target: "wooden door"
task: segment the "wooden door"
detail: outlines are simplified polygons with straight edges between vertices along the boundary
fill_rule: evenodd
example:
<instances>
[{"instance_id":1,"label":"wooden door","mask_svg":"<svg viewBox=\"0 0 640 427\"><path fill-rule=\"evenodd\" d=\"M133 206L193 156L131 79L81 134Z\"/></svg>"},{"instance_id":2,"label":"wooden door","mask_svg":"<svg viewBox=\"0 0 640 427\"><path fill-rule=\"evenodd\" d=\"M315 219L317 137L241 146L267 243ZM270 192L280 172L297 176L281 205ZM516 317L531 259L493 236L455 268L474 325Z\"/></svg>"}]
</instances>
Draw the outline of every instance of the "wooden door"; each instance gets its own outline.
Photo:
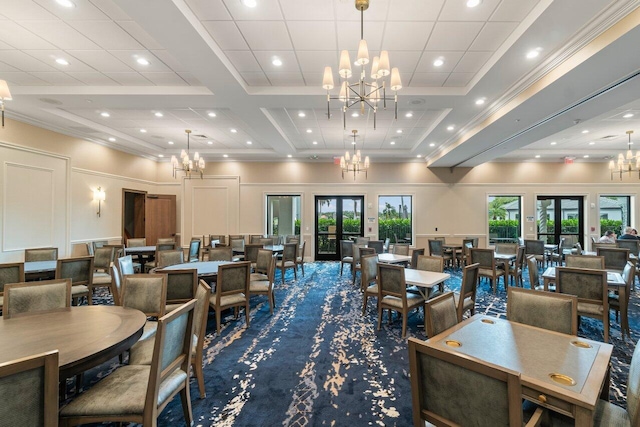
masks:
<instances>
[{"instance_id":1,"label":"wooden door","mask_svg":"<svg viewBox=\"0 0 640 427\"><path fill-rule=\"evenodd\" d=\"M158 238L176 237L176 195L163 195L147 194L146 198L145 215L146 213L145 224L145 235L148 245L155 245Z\"/></svg>"}]
</instances>

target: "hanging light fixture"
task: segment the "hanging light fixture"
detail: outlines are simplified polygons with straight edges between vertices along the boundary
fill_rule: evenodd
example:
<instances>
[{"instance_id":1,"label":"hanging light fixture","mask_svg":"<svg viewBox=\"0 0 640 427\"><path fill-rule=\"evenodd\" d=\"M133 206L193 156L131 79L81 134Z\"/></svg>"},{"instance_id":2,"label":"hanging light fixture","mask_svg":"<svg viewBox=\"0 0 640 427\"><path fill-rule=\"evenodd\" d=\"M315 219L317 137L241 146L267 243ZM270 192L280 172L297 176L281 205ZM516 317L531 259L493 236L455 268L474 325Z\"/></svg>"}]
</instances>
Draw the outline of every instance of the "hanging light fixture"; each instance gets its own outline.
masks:
<instances>
[{"instance_id":1,"label":"hanging light fixture","mask_svg":"<svg viewBox=\"0 0 640 427\"><path fill-rule=\"evenodd\" d=\"M622 153L618 154L617 163L612 160L609 163L609 168L611 175L611 180L613 180L614 174L619 174L621 181L624 172L630 174L637 172L640 180L640 152L636 152L635 156L631 150L631 136L634 131L628 130L626 132L628 136L628 148L626 155Z\"/></svg>"},{"instance_id":2,"label":"hanging light fixture","mask_svg":"<svg viewBox=\"0 0 640 427\"><path fill-rule=\"evenodd\" d=\"M340 161L340 165L342 172L342 178L344 179L344 174L353 172L354 180L356 179L356 174L364 171L366 179L368 176L368 171L370 164L370 160L368 156L363 159L361 152L361 150L356 150L356 146L357 130L352 130L353 138L353 155L350 155L349 151L346 151L344 156L341 157Z\"/></svg>"},{"instance_id":3,"label":"hanging light fixture","mask_svg":"<svg viewBox=\"0 0 640 427\"><path fill-rule=\"evenodd\" d=\"M373 110L373 119L374 129L376 129L376 115L379 101L385 110L387 101L394 101L394 116L396 120L398 115L397 98L397 92L402 86L398 68L390 68L389 55L387 51L381 51L379 57L375 56L371 62L370 81L366 81L365 65L369 64L369 54L367 44L363 34L363 13L369 6L369 0L355 0L355 6L361 15L361 39L359 43L356 64L362 67L358 81L350 83L348 79L352 77L351 62L347 49L341 51L338 73L341 79L340 89L337 97L331 96L330 92L334 87L333 73L330 66L325 67L322 87L327 90L327 114L330 119L330 101L337 99L343 104L341 108L343 115L343 126L346 130L346 115L349 108L359 106L361 115L365 113L365 105ZM384 78L390 75L389 88L395 92L394 98L387 98L386 93L387 85Z\"/></svg>"},{"instance_id":4,"label":"hanging light fixture","mask_svg":"<svg viewBox=\"0 0 640 427\"><path fill-rule=\"evenodd\" d=\"M12 100L12 97L10 92L8 86L7 82L3 80L0 80L0 99L1 119L2 127L4 128L5 123L4 118L4 114L5 110L4 105L6 100Z\"/></svg>"},{"instance_id":5,"label":"hanging light fixture","mask_svg":"<svg viewBox=\"0 0 640 427\"><path fill-rule=\"evenodd\" d=\"M175 156L171 156L171 163L173 167L173 175L175 179L178 172L183 172L186 178L191 179L191 174L195 173L199 174L202 180L205 167L204 159L200 157L198 152L194 152L193 161L190 157L190 136L191 130L186 129L185 132L187 135L187 150L182 149L180 156L181 160L180 163Z\"/></svg>"}]
</instances>

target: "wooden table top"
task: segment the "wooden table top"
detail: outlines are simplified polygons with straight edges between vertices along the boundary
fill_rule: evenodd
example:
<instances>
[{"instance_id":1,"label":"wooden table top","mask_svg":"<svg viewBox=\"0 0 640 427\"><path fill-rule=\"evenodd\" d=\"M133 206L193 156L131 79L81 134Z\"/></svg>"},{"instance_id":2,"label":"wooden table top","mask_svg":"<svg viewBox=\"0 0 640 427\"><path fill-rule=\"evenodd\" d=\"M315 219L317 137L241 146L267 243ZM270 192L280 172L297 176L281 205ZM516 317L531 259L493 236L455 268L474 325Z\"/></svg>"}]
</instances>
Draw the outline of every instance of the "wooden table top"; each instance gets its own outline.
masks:
<instances>
[{"instance_id":1,"label":"wooden table top","mask_svg":"<svg viewBox=\"0 0 640 427\"><path fill-rule=\"evenodd\" d=\"M171 270L192 269L196 269L198 276L206 276L217 275L218 271L218 267L221 265L234 263L230 261L205 261L203 262L196 262L177 264L165 267L155 270L156 273L162 273L162 271Z\"/></svg>"},{"instance_id":2,"label":"wooden table top","mask_svg":"<svg viewBox=\"0 0 640 427\"><path fill-rule=\"evenodd\" d=\"M448 352L462 354L521 373L522 386L557 397L565 401L593 411L598 400L601 388L605 378L613 346L608 344L546 330L498 318L481 315L475 315L461 323L427 341L432 345ZM565 375L575 380L575 385L562 384L551 379L552 373ZM459 347L451 347L447 342L456 341L462 345Z\"/></svg>"},{"instance_id":3,"label":"wooden table top","mask_svg":"<svg viewBox=\"0 0 640 427\"><path fill-rule=\"evenodd\" d=\"M400 263L411 262L412 257L407 255L401 255L386 253L380 253L382 254L378 254L378 261L380 262L391 263Z\"/></svg>"},{"instance_id":4,"label":"wooden table top","mask_svg":"<svg viewBox=\"0 0 640 427\"><path fill-rule=\"evenodd\" d=\"M404 269L405 277L405 282L409 285L413 285L421 287L431 288L441 283L450 278L450 274L420 270L412 269Z\"/></svg>"},{"instance_id":5,"label":"wooden table top","mask_svg":"<svg viewBox=\"0 0 640 427\"><path fill-rule=\"evenodd\" d=\"M116 306L95 305L75 307L56 311L39 313L0 320L0 362L6 362L27 356L57 349L59 353L60 378L68 378L109 360L130 348L140 338L146 319L144 313L133 309Z\"/></svg>"}]
</instances>

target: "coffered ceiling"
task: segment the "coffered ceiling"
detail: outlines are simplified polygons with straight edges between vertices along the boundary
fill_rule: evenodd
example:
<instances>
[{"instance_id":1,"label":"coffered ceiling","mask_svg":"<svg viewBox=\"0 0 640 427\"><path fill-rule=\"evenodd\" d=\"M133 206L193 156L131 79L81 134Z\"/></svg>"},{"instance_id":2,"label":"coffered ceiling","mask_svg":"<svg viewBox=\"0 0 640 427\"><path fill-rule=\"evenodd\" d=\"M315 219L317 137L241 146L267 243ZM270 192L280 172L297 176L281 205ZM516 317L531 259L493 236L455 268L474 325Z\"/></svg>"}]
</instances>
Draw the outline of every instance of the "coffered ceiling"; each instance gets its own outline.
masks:
<instances>
[{"instance_id":1,"label":"coffered ceiling","mask_svg":"<svg viewBox=\"0 0 640 427\"><path fill-rule=\"evenodd\" d=\"M637 48L640 40L638 0L483 0L476 8L468 8L465 0L373 0L364 15L364 35L372 56L388 49L392 67L399 67L403 87L398 93L398 120L394 119L393 102L377 112L375 131L372 111L348 110L344 127L339 101L332 101L328 119L326 93L321 86L324 66L331 66L337 84L339 52L346 48L354 59L360 36L360 16L352 0L259 0L253 9L236 0L71 0L72 8L61 5L58 0L0 0L0 79L7 80L14 99L6 103L7 116L163 162L186 146L185 129L192 129L191 146L208 161L277 161L290 158L302 161L330 161L352 147L351 129L358 129L357 146L375 161L425 161L432 166L473 166L489 160L560 161L563 157L590 154L589 161L600 161L626 147L626 129L635 127L640 138L640 108L635 74L640 70ZM591 128L588 138L581 133L584 126Z\"/></svg>"}]
</instances>

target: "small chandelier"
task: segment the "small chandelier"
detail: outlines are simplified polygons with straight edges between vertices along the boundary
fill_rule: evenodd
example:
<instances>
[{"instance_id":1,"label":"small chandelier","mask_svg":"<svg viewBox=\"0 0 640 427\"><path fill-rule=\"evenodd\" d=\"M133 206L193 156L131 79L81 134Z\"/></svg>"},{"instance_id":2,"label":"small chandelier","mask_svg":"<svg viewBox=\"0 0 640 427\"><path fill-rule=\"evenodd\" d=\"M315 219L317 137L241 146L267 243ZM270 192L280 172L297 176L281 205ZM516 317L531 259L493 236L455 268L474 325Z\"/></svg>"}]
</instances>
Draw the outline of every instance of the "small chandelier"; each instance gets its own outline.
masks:
<instances>
[{"instance_id":1,"label":"small chandelier","mask_svg":"<svg viewBox=\"0 0 640 427\"><path fill-rule=\"evenodd\" d=\"M356 151L356 144L357 130L352 130L353 136L353 153L352 157L347 150L344 156L341 157L340 161L340 165L342 172L342 178L344 179L344 174L353 172L354 180L356 179L356 174L364 171L366 179L368 176L368 171L370 164L370 160L368 156L363 159L360 149Z\"/></svg>"},{"instance_id":2,"label":"small chandelier","mask_svg":"<svg viewBox=\"0 0 640 427\"><path fill-rule=\"evenodd\" d=\"M330 66L325 67L322 87L327 90L327 114L330 119L330 100L336 99L343 103L341 108L343 115L343 126L346 130L346 115L349 108L359 105L361 114L365 113L365 105L373 109L373 125L376 130L376 119L377 105L381 101L385 110L387 101L394 101L394 116L396 120L398 115L397 98L397 91L401 89L402 85L398 68L390 68L388 51L381 51L379 57L375 56L372 61L370 76L371 82L364 81L366 77L364 66L369 63L369 54L366 41L363 34L363 12L369 8L369 0L355 0L355 6L361 15L361 39L359 45L356 64L362 67L358 81L350 84L348 80L352 75L351 62L347 49L341 51L338 74L343 79L341 84L339 93L337 97L330 95L329 91L334 88L333 72ZM393 98L386 98L386 83L384 78L390 74L390 89L396 92ZM377 79L381 79L380 84Z\"/></svg>"},{"instance_id":3,"label":"small chandelier","mask_svg":"<svg viewBox=\"0 0 640 427\"><path fill-rule=\"evenodd\" d=\"M186 178L190 179L192 173L199 173L202 180L205 167L204 159L200 157L198 152L194 153L193 161L190 158L190 136L191 130L186 129L185 132L187 135L187 150L182 149L180 156L181 162L174 156L171 157L171 163L173 167L173 177L176 178L178 172L180 171L185 173Z\"/></svg>"},{"instance_id":4,"label":"small chandelier","mask_svg":"<svg viewBox=\"0 0 640 427\"><path fill-rule=\"evenodd\" d=\"M635 156L631 150L631 136L634 132L631 130L626 131L628 138L628 149L625 156L622 152L618 156L617 163L612 160L609 163L609 169L611 173L611 179L612 181L615 173L620 175L620 180L622 180L623 172L630 174L637 172L640 180L640 150Z\"/></svg>"}]
</instances>

